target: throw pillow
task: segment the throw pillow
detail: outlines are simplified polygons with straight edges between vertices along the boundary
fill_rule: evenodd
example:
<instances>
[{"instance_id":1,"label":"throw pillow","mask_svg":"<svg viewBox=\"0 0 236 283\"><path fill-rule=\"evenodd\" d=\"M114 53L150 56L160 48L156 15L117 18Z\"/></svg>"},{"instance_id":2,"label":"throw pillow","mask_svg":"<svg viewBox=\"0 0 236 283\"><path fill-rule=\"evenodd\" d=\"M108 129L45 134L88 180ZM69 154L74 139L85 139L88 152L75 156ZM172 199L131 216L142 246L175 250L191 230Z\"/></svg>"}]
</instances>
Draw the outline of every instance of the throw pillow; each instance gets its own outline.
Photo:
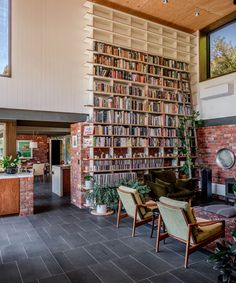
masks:
<instances>
[{"instance_id":1,"label":"throw pillow","mask_svg":"<svg viewBox=\"0 0 236 283\"><path fill-rule=\"evenodd\" d=\"M155 183L160 185L165 186L168 192L169 193L173 193L175 190L174 184L160 180L161 179L156 178L155 181Z\"/></svg>"},{"instance_id":2,"label":"throw pillow","mask_svg":"<svg viewBox=\"0 0 236 283\"><path fill-rule=\"evenodd\" d=\"M176 177L175 173L171 170L166 170L160 171L155 170L151 171L151 172L153 180L155 180L157 178L165 182L171 183L175 184L176 182Z\"/></svg>"},{"instance_id":3,"label":"throw pillow","mask_svg":"<svg viewBox=\"0 0 236 283\"><path fill-rule=\"evenodd\" d=\"M175 184L175 188L178 190L180 190L184 188L184 189L193 190L194 188L194 180L192 179L177 179Z\"/></svg>"},{"instance_id":4,"label":"throw pillow","mask_svg":"<svg viewBox=\"0 0 236 283\"><path fill-rule=\"evenodd\" d=\"M150 188L152 192L158 199L162 196L166 196L168 192L168 190L165 185L159 184L152 182L148 181L147 183L146 181L146 185Z\"/></svg>"}]
</instances>

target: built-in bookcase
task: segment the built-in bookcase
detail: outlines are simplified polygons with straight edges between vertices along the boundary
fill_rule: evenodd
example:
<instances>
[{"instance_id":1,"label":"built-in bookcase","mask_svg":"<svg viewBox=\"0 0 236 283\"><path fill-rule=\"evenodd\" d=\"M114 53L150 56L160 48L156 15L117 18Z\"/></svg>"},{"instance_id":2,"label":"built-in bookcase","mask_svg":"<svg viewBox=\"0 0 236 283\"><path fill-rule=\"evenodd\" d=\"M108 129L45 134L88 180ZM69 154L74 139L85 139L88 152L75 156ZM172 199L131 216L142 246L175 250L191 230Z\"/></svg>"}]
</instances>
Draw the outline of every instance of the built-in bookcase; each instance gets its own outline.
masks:
<instances>
[{"instance_id":1,"label":"built-in bookcase","mask_svg":"<svg viewBox=\"0 0 236 283\"><path fill-rule=\"evenodd\" d=\"M87 39L88 45L87 53L88 81L88 96L90 97L91 117L88 127L93 127L92 133L84 137L84 146L90 148L89 156L80 161L84 164L84 171L94 175L97 181L101 179L102 175L114 173L134 172L142 174L151 169L179 168L184 156L179 156L178 146L179 142L176 135L180 117L192 114L191 95L191 78L197 75L192 70L197 67L195 63L196 51L196 37L192 35L111 9L90 2L86 3L88 24L86 29L88 33Z\"/></svg>"}]
</instances>

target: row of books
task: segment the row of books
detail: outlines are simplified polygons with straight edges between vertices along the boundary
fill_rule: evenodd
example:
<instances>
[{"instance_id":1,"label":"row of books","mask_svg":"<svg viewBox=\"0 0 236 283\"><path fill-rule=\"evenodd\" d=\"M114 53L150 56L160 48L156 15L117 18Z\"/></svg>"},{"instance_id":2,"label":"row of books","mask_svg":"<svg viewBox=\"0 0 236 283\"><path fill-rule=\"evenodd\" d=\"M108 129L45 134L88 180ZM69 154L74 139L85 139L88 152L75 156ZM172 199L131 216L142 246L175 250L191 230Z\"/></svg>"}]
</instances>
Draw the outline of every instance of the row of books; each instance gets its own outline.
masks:
<instances>
[{"instance_id":1,"label":"row of books","mask_svg":"<svg viewBox=\"0 0 236 283\"><path fill-rule=\"evenodd\" d=\"M123 172L121 173L103 174L96 174L94 177L96 185L97 184L101 186L105 186L116 187L118 186L121 180L129 181L130 180L132 181L137 179L137 174L134 172Z\"/></svg>"},{"instance_id":2,"label":"row of books","mask_svg":"<svg viewBox=\"0 0 236 283\"><path fill-rule=\"evenodd\" d=\"M141 72L146 73L147 71L147 65L142 63L138 62L127 61L123 59L114 59L112 65L113 66L119 68Z\"/></svg>"},{"instance_id":3,"label":"row of books","mask_svg":"<svg viewBox=\"0 0 236 283\"><path fill-rule=\"evenodd\" d=\"M175 138L165 138L163 139L159 138L155 138L151 137L149 140L149 146L155 146L153 147L158 146L165 147L172 146L170 147L174 146L177 146L178 142L179 141Z\"/></svg>"},{"instance_id":4,"label":"row of books","mask_svg":"<svg viewBox=\"0 0 236 283\"><path fill-rule=\"evenodd\" d=\"M95 91L104 92L112 92L112 86L108 83L97 81L95 79L94 84L94 89Z\"/></svg>"},{"instance_id":5,"label":"row of books","mask_svg":"<svg viewBox=\"0 0 236 283\"><path fill-rule=\"evenodd\" d=\"M158 159L152 158L154 159L147 159L127 160L111 160L95 161L93 166L94 172L101 171L102 171L124 170L141 169L154 168L163 167L164 163L164 159Z\"/></svg>"},{"instance_id":6,"label":"row of books","mask_svg":"<svg viewBox=\"0 0 236 283\"><path fill-rule=\"evenodd\" d=\"M171 59L164 58L159 56L148 54L148 55L144 53L124 48L118 47L112 45L99 42L97 42L95 40L93 50L99 53L104 53L117 56L140 61L147 62L151 64L157 64L171 68L174 68L186 71L190 70L189 69L189 64L187 63Z\"/></svg>"},{"instance_id":7,"label":"row of books","mask_svg":"<svg viewBox=\"0 0 236 283\"><path fill-rule=\"evenodd\" d=\"M97 135L122 135L127 136L131 135L136 136L148 136L146 137L153 136L161 136L162 134L162 129L160 128L154 128L140 127L136 127L114 126L116 125L112 126L114 127L110 126L96 125L95 128L94 134ZM169 130L167 129L163 129L166 131ZM170 129L174 131L176 129ZM166 134L165 134L166 136L168 135ZM163 132L166 133L168 132Z\"/></svg>"}]
</instances>

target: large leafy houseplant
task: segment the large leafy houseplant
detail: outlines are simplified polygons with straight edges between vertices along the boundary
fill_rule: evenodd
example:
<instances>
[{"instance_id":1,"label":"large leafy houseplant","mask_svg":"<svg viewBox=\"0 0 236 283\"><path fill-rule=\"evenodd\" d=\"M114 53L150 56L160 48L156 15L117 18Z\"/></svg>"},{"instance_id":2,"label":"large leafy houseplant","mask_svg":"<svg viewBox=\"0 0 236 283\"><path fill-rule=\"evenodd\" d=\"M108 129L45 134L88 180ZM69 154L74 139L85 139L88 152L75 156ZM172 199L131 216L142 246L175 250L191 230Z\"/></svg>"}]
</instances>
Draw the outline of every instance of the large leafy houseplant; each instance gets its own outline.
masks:
<instances>
[{"instance_id":1,"label":"large leafy houseplant","mask_svg":"<svg viewBox=\"0 0 236 283\"><path fill-rule=\"evenodd\" d=\"M218 282L225 283L231 283L236 282L236 228L235 228L232 235L234 240L234 242L233 243L224 240L220 242L217 242L217 246L213 255L212 255L207 259L211 262L213 262L213 269L218 270L219 270L220 274L218 277Z\"/></svg>"},{"instance_id":2,"label":"large leafy houseplant","mask_svg":"<svg viewBox=\"0 0 236 283\"><path fill-rule=\"evenodd\" d=\"M97 184L95 184L92 190L88 190L85 195L88 200L94 205L107 205L108 207L112 207L117 204L118 200L118 196L117 192L115 188L101 186Z\"/></svg>"},{"instance_id":3,"label":"large leafy houseplant","mask_svg":"<svg viewBox=\"0 0 236 283\"><path fill-rule=\"evenodd\" d=\"M191 116L184 116L184 117L180 119L180 123L178 128L177 131L177 136L179 140L180 144L177 145L178 150L179 154L181 154L186 157L186 161L185 163L180 170L182 172L187 176L192 179L192 170L194 167L194 165L192 157L192 151L191 149L193 141L194 141L193 138L196 137L196 127L201 124L201 120L199 120L200 113L197 111L193 111L193 112ZM196 143L196 139L195 138L195 143ZM194 145L197 146L196 144Z\"/></svg>"}]
</instances>

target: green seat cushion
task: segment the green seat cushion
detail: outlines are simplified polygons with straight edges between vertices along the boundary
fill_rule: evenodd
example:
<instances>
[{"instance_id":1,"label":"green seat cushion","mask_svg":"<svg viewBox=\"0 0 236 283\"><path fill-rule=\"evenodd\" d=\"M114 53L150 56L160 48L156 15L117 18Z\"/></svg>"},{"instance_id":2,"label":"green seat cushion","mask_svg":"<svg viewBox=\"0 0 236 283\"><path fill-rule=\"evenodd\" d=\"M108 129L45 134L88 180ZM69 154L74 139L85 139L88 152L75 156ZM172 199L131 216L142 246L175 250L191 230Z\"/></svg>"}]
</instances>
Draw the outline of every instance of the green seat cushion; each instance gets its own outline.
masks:
<instances>
[{"instance_id":1,"label":"green seat cushion","mask_svg":"<svg viewBox=\"0 0 236 283\"><path fill-rule=\"evenodd\" d=\"M152 176L152 180L155 180L156 178L161 180L165 182L175 184L176 182L176 177L175 173L171 170L165 170L159 171L161 170L157 171L159 170L155 170L151 171Z\"/></svg>"}]
</instances>

